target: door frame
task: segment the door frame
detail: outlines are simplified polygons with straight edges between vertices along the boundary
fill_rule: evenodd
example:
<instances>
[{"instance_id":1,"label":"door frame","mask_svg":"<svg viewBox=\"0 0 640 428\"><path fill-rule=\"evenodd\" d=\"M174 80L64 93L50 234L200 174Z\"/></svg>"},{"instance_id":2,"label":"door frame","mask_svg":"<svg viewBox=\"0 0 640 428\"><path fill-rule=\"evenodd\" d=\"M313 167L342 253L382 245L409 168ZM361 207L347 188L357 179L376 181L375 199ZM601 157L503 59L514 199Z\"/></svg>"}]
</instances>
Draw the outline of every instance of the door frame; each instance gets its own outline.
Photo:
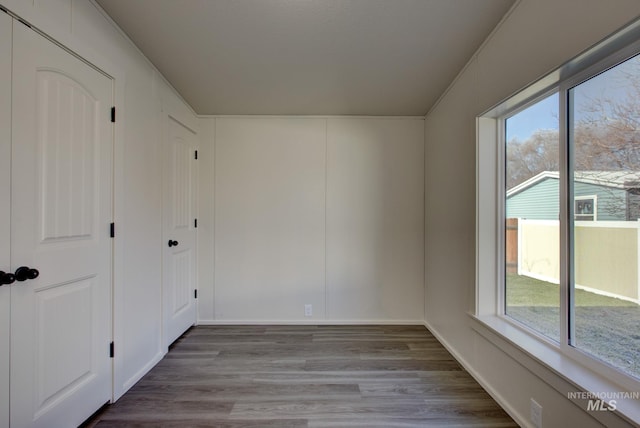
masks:
<instances>
[{"instance_id":1,"label":"door frame","mask_svg":"<svg viewBox=\"0 0 640 428\"><path fill-rule=\"evenodd\" d=\"M2 20L2 35L0 39L0 52L3 56L7 53L9 61L5 61L6 57L0 60L0 199L3 203L0 207L0 270L11 273L11 211L11 206L5 202L11 198L11 147L12 143L11 134L11 124L12 120L11 107L12 80L13 22L12 17L0 11L0 20ZM0 286L0 347L4 348L0 352L0 427L9 423L10 411L10 335L11 285ZM8 38L4 32L8 33Z\"/></svg>"}]
</instances>

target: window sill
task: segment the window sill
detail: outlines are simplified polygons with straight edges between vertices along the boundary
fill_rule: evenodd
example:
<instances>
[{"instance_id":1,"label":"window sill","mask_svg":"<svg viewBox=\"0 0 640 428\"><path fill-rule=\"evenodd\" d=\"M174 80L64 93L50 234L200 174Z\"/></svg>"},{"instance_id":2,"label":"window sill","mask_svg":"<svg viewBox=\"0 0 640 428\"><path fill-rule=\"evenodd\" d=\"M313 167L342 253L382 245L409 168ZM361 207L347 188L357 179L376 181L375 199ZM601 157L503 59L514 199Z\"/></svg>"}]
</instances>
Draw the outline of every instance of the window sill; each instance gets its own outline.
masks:
<instances>
[{"instance_id":1,"label":"window sill","mask_svg":"<svg viewBox=\"0 0 640 428\"><path fill-rule=\"evenodd\" d=\"M569 398L569 393L581 392L604 393L619 393L622 388L594 371L587 368L565 355L555 346L537 338L515 325L498 316L483 316L479 317L469 314L472 321L471 326L479 334L499 348L569 400L586 412L588 399ZM624 424L640 425L640 401L631 399L620 399L615 401L617 409L613 411L588 411L589 415L605 426L620 426Z\"/></svg>"}]
</instances>

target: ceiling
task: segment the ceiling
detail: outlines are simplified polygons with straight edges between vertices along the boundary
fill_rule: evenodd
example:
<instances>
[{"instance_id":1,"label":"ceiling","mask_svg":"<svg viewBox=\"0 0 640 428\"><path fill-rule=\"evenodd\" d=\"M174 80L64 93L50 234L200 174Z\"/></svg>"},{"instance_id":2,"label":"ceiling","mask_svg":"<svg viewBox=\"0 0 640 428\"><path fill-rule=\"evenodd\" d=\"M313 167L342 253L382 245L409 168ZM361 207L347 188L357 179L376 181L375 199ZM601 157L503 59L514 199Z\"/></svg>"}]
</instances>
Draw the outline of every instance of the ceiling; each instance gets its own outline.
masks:
<instances>
[{"instance_id":1,"label":"ceiling","mask_svg":"<svg viewBox=\"0 0 640 428\"><path fill-rule=\"evenodd\" d=\"M99 4L125 32L199 115L424 115L435 102L512 5L515 0L96 0Z\"/></svg>"}]
</instances>

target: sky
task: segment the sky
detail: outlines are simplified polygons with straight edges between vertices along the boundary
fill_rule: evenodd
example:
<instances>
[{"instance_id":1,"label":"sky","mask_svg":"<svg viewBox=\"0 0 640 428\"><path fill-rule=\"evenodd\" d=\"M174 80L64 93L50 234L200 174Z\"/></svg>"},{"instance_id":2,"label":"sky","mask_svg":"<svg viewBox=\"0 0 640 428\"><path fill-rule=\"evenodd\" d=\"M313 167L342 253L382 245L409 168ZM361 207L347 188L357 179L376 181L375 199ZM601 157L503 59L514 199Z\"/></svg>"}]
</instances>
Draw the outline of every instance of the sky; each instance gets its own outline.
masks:
<instances>
[{"instance_id":1,"label":"sky","mask_svg":"<svg viewBox=\"0 0 640 428\"><path fill-rule=\"evenodd\" d=\"M559 127L559 101L558 94L555 93L515 115L507 119L507 131L506 140L509 141L514 138L523 141L530 137L533 132L540 129L553 129L557 130Z\"/></svg>"},{"instance_id":2,"label":"sky","mask_svg":"<svg viewBox=\"0 0 640 428\"><path fill-rule=\"evenodd\" d=\"M629 93L630 89L628 79L629 74L635 77L640 74L640 55L639 55L584 82L573 89L574 94L575 108L574 112L576 120L580 118L582 114L581 107L590 104L590 100L607 98L615 100L622 100L626 97L635 94L635 92ZM559 129L559 99L557 93L548 97L507 119L507 131L506 140L509 141L513 138L523 141L530 137L533 132L540 129Z\"/></svg>"}]
</instances>

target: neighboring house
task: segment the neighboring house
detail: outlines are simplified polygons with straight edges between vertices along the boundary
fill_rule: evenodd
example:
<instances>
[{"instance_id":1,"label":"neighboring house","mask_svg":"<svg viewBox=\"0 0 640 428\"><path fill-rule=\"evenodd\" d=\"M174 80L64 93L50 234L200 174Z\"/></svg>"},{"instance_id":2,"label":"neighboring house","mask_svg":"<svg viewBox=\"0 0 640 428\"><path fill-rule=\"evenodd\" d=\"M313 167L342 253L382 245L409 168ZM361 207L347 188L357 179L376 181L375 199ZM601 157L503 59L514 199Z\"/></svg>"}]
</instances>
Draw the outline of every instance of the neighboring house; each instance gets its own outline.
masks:
<instances>
[{"instance_id":1,"label":"neighboring house","mask_svg":"<svg viewBox=\"0 0 640 428\"><path fill-rule=\"evenodd\" d=\"M574 181L574 211L576 220L591 221L634 221L640 218L640 172L618 171L576 171ZM512 188L507 191L506 218L519 218L547 220L559 219L559 200L558 171L544 171Z\"/></svg>"}]
</instances>

